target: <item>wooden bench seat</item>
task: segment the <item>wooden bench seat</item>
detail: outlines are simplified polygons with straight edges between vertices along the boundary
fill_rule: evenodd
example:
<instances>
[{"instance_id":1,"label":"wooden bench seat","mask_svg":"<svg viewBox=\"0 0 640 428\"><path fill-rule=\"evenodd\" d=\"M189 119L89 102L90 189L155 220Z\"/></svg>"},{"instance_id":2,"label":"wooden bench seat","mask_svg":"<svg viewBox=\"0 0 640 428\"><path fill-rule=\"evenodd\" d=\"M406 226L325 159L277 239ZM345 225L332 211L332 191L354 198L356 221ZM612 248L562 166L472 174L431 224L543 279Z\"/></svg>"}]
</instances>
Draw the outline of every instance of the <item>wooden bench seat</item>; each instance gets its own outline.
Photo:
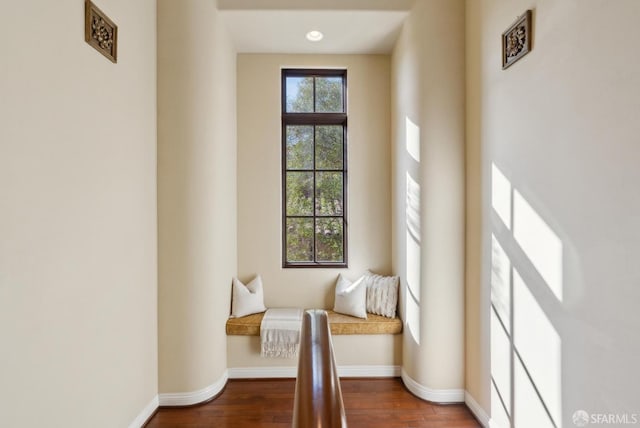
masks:
<instances>
[{"instance_id":1,"label":"wooden bench seat","mask_svg":"<svg viewBox=\"0 0 640 428\"><path fill-rule=\"evenodd\" d=\"M330 328L333 335L375 334L398 334L402 332L402 321L398 318L389 318L369 313L366 320L337 313L327 310ZM259 336L261 323L265 313L258 313L239 318L229 318L226 324L226 331L227 335L238 335Z\"/></svg>"}]
</instances>

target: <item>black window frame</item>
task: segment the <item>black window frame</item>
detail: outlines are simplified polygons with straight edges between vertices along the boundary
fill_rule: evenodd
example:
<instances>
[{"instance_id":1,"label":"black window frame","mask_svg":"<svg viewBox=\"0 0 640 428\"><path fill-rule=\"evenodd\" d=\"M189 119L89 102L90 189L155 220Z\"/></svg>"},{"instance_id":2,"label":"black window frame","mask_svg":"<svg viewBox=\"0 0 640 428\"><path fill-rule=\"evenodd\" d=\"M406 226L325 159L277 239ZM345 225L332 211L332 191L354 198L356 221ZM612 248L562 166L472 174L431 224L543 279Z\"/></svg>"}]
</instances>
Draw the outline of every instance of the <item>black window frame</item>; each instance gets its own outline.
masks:
<instances>
[{"instance_id":1,"label":"black window frame","mask_svg":"<svg viewBox=\"0 0 640 428\"><path fill-rule=\"evenodd\" d=\"M297 69L283 68L281 75L281 136L282 142L281 151L282 155L281 164L282 201L282 268L348 268L348 179L347 156L347 69ZM343 204L341 216L327 216L317 215L315 206L316 184L316 173L326 171L322 169L316 169L315 158L316 148L314 131L314 145L313 168L306 171L314 173L313 198L313 216L288 216L286 208L287 196L286 182L287 172L292 170L287 169L286 127L290 125L303 125L312 126L323 125L338 125L343 127L343 161L341 170L325 170L332 172L341 172L343 176ZM336 113L313 112L305 113L291 113L286 111L286 81L287 77L342 77L342 95L343 111ZM343 262L318 261L316 243L316 222L317 218L342 218L343 226ZM314 227L313 240L313 261L287 262L287 218L313 218ZM316 92L314 78L314 109Z\"/></svg>"}]
</instances>

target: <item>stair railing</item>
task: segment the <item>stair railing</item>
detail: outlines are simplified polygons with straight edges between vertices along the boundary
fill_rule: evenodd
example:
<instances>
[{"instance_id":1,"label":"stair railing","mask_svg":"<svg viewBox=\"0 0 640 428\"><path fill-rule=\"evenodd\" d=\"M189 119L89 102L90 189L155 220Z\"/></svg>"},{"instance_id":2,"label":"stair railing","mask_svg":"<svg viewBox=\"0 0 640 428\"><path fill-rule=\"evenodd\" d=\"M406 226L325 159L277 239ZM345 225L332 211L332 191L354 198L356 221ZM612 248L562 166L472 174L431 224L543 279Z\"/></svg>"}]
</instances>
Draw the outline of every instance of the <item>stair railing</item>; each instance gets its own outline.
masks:
<instances>
[{"instance_id":1,"label":"stair railing","mask_svg":"<svg viewBox=\"0 0 640 428\"><path fill-rule=\"evenodd\" d=\"M297 428L346 428L347 424L337 368L335 362L327 313L323 310L307 310L303 315L295 393L293 419L292 427Z\"/></svg>"}]
</instances>

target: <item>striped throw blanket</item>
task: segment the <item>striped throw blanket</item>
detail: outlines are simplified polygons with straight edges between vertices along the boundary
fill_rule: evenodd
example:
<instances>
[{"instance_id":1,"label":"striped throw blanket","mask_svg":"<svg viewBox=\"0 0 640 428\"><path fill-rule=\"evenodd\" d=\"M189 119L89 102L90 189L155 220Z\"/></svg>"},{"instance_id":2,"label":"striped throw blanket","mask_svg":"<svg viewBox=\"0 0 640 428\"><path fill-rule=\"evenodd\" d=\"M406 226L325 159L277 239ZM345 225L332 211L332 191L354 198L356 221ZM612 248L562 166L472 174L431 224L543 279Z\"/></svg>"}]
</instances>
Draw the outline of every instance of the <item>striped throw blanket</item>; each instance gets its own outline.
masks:
<instances>
[{"instance_id":1,"label":"striped throw blanket","mask_svg":"<svg viewBox=\"0 0 640 428\"><path fill-rule=\"evenodd\" d=\"M278 308L267 310L263 318L260 329L261 341L261 355L264 357L269 357L292 358L296 356L299 344L303 310L296 308Z\"/></svg>"}]
</instances>

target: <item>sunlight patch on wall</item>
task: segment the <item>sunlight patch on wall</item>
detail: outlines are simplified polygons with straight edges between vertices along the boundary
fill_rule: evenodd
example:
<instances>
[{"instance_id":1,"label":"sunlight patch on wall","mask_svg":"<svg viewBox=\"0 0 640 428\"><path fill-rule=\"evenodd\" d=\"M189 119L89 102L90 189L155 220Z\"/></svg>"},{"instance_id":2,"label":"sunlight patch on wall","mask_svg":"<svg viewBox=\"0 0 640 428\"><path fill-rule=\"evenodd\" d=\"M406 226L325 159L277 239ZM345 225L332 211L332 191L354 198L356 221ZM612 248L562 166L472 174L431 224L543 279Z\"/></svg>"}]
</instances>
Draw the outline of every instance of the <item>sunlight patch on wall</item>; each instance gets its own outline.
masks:
<instances>
[{"instance_id":1,"label":"sunlight patch on wall","mask_svg":"<svg viewBox=\"0 0 640 428\"><path fill-rule=\"evenodd\" d=\"M563 293L563 270L562 243L560 239L522 196L519 192L514 191L514 219L514 237L531 262L559 301L562 301Z\"/></svg>"},{"instance_id":2,"label":"sunlight patch on wall","mask_svg":"<svg viewBox=\"0 0 640 428\"><path fill-rule=\"evenodd\" d=\"M555 428L541 403L520 361L516 359L514 371L515 385L515 427L520 428Z\"/></svg>"},{"instance_id":3,"label":"sunlight patch on wall","mask_svg":"<svg viewBox=\"0 0 640 428\"><path fill-rule=\"evenodd\" d=\"M510 233L499 227L491 236L491 395L492 427L511 428L562 428L562 383L561 338L546 314L541 303L531 291L546 292L547 288L552 291L558 300L562 302L563 246L560 239L496 166L492 164L492 188L491 201L493 209ZM516 269L528 266L535 268L542 279L535 275L526 280L536 281L527 285ZM515 251L518 246L522 249L522 253Z\"/></svg>"},{"instance_id":4,"label":"sunlight patch on wall","mask_svg":"<svg viewBox=\"0 0 640 428\"><path fill-rule=\"evenodd\" d=\"M407 278L406 277L408 288L411 293L418 302L420 301L420 281L421 271L420 267L421 249L419 244L407 230L406 243L407 264L406 268Z\"/></svg>"},{"instance_id":5,"label":"sunlight patch on wall","mask_svg":"<svg viewBox=\"0 0 640 428\"><path fill-rule=\"evenodd\" d=\"M407 315L406 324L413 339L416 344L420 346L420 308L419 303L410 291L406 302L406 309Z\"/></svg>"},{"instance_id":6,"label":"sunlight patch on wall","mask_svg":"<svg viewBox=\"0 0 640 428\"><path fill-rule=\"evenodd\" d=\"M490 428L510 428L510 421L509 416L506 411L502 404L502 399L499 395L494 384L492 382L491 387L491 413ZM507 403L509 399L507 396Z\"/></svg>"},{"instance_id":7,"label":"sunlight patch on wall","mask_svg":"<svg viewBox=\"0 0 640 428\"><path fill-rule=\"evenodd\" d=\"M408 288L407 309L407 325L414 340L418 345L420 341L420 288L421 266L420 225L420 186L407 171L406 178L406 275L406 279Z\"/></svg>"},{"instance_id":8,"label":"sunlight patch on wall","mask_svg":"<svg viewBox=\"0 0 640 428\"><path fill-rule=\"evenodd\" d=\"M506 253L492 233L491 281L491 302L497 313L497 314L504 324L508 332L510 332L510 301L511 297L510 286L511 263Z\"/></svg>"},{"instance_id":9,"label":"sunlight patch on wall","mask_svg":"<svg viewBox=\"0 0 640 428\"><path fill-rule=\"evenodd\" d=\"M405 207L406 223L406 279L407 283L406 304L406 325L415 343L420 345L420 323L421 317L420 302L421 272L421 200L420 196L421 188L418 180L414 179L408 171L406 171L406 203ZM416 170L414 162L420 163L420 127L405 116L405 145L411 172Z\"/></svg>"},{"instance_id":10,"label":"sunlight patch on wall","mask_svg":"<svg viewBox=\"0 0 640 428\"><path fill-rule=\"evenodd\" d=\"M496 400L492 400L492 418L496 413L503 413L507 423L499 426L509 427L509 419L511 396L511 348L510 339L493 309L491 312L491 375L496 396Z\"/></svg>"},{"instance_id":11,"label":"sunlight patch on wall","mask_svg":"<svg viewBox=\"0 0 640 428\"><path fill-rule=\"evenodd\" d=\"M407 171L406 178L406 217L407 229L418 243L420 241L420 186L411 176Z\"/></svg>"},{"instance_id":12,"label":"sunlight patch on wall","mask_svg":"<svg viewBox=\"0 0 640 428\"><path fill-rule=\"evenodd\" d=\"M492 163L491 182L492 189L491 196L491 200L492 206L500 218L508 229L511 229L511 208L512 202L511 189L511 185L509 181L496 165Z\"/></svg>"},{"instance_id":13,"label":"sunlight patch on wall","mask_svg":"<svg viewBox=\"0 0 640 428\"><path fill-rule=\"evenodd\" d=\"M561 423L561 338L515 268L513 274L514 286L513 290L514 306L513 311L514 317L514 345L520 357L551 416L556 423ZM516 409L524 410L526 414L532 413L537 415L539 411L526 409L532 399L525 386L524 397L518 397L518 386L523 387L521 383L528 379L522 378L519 382L516 376ZM538 423L530 426L542 427L546 426L548 417L545 412L544 418ZM541 400L536 397L536 402ZM516 411L516 417L520 418Z\"/></svg>"},{"instance_id":14,"label":"sunlight patch on wall","mask_svg":"<svg viewBox=\"0 0 640 428\"><path fill-rule=\"evenodd\" d=\"M416 162L420 162L420 128L407 117L405 118L406 124L406 149L408 153Z\"/></svg>"}]
</instances>

